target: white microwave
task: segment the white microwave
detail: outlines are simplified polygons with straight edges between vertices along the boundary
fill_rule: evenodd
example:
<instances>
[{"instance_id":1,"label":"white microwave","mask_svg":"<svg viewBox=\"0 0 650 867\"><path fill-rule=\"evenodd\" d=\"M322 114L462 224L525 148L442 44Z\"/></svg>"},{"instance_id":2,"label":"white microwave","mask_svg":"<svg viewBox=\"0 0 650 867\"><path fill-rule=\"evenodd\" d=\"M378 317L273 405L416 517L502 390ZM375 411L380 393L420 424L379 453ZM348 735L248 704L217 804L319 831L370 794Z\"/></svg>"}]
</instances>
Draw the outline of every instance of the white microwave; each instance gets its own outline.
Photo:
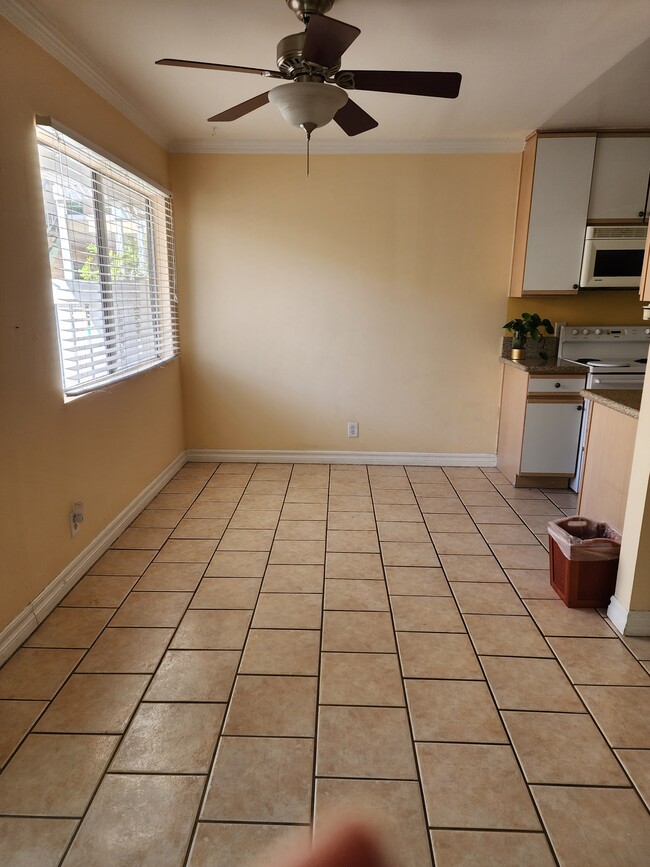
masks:
<instances>
[{"instance_id":1,"label":"white microwave","mask_svg":"<svg viewBox=\"0 0 650 867\"><path fill-rule=\"evenodd\" d=\"M611 226L587 226L582 262L579 287L585 289L639 288L648 226Z\"/></svg>"}]
</instances>

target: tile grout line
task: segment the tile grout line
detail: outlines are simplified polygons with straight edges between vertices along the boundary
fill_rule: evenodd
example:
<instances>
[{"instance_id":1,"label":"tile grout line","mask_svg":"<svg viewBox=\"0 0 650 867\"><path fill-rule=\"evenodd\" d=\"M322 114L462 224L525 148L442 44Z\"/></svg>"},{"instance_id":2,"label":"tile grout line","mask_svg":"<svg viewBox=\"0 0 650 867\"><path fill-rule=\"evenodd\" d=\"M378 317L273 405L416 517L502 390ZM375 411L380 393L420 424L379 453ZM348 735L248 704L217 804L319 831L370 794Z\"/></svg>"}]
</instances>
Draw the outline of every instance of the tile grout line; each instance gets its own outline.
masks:
<instances>
[{"instance_id":1,"label":"tile grout line","mask_svg":"<svg viewBox=\"0 0 650 867\"><path fill-rule=\"evenodd\" d=\"M325 607L327 548L329 529L329 522L332 474L332 466L328 465L328 477L325 519L325 537L323 551L323 571L320 618L319 648L317 666L316 706L315 710L312 773L312 785L310 809L311 825L311 842L313 847L316 830L316 798L317 774L318 740L320 722L322 662L323 656L323 642Z\"/></svg>"},{"instance_id":2,"label":"tile grout line","mask_svg":"<svg viewBox=\"0 0 650 867\"><path fill-rule=\"evenodd\" d=\"M245 675L240 675L240 669L246 644L252 628L252 623L257 606L263 587L263 579L261 580L254 608L252 610L244 642L240 650L239 659L239 663L233 680L228 699L226 700L224 714L220 727L215 746L211 763L209 768L205 775L206 779L204 789L204 795L202 796L192 830L191 830L184 863L188 860L194 841L201 811L203 807L209 781L214 768L215 759L218 746L223 736L223 730L236 682L239 677ZM112 619L132 593L137 592L133 589L137 586L138 581L142 578L142 575L136 577L134 585L116 609L112 609L114 613L109 622L103 626L89 647L85 648L73 648L76 650L82 650L83 652L80 658L73 669L64 680L51 699L47 700L39 699L31 699L31 701L45 701L45 706L42 710L37 718L33 722L30 728L20 741L18 745L6 760L5 767L9 764L22 744L30 734L48 734L45 732L33 732L34 728L46 712L73 675L77 672L78 667L82 664L84 660L99 639L110 626ZM500 568L505 572L508 584L514 589L516 594L520 599L526 608L526 615L510 615L513 616L527 616L534 623L537 630L542 636L552 655L550 658L554 659L558 664L573 688L574 693L577 695L585 709L585 713L594 723L602 736L607 747L610 753L614 755L622 769L625 777L629 779L629 776L617 754L616 749L624 751L627 750L642 749L644 748L626 747L622 747L616 748L611 746L605 737L603 732L576 688L577 685L572 682L567 670L553 649L549 645L547 636L542 632L541 628L526 605L526 601L517 588L513 584L503 566L499 563ZM137 702L134 710L126 724L123 732L116 734L117 741L114 749L106 765L105 769L102 773L98 784L92 794L82 817L49 817L54 819L59 818L74 819L77 823L74 833L69 841L63 854L62 859L66 857L68 852L74 841L89 809L97 793L98 788L109 773L108 769L111 763L114 759L116 753L119 749L124 738L130 729L134 717L144 702L143 696ZM522 774L523 780L529 791L529 795L540 819L541 823L541 831L528 831L527 833L541 833L545 834L546 838L550 842L549 836L546 830L546 827L540 815L535 801L530 790L531 786L560 786L568 788L578 787L583 788L599 788L627 790L631 786L618 786L614 785L602 786L596 786L585 784L563 784L541 783L528 783L524 774L516 752L512 744L507 728L504 723L504 729L513 754ZM314 738L314 771L312 777L312 821L314 817L315 797L315 786L317 777L315 772L316 766L316 754L318 727L319 709L322 703L319 701L320 693L321 668L323 649L323 634L322 630L324 614L324 586L323 584L322 602L321 611L320 648L318 666L317 685L318 687L316 707L316 732ZM197 592L199 587L205 578L205 572L208 567L207 563L203 569L203 575L199 580L195 589L191 594L188 603L183 612L177 624L173 629L168 642L153 672L144 673L149 677L148 684L144 691L149 687L161 665L162 661L169 650L171 644L185 615L189 609L192 601ZM461 611L459 611L461 619L465 625L465 633L460 634L467 634L484 676L482 680L477 682L485 682L492 697L493 701L496 707L496 702L489 681L486 676L481 660L481 656L477 653L475 644L467 627L466 615ZM177 776L203 776L203 774L176 773L154 772L124 771L109 772L117 776L122 775L126 776L132 774L154 775ZM390 594L388 591L388 585L386 573L386 568L383 562L383 555L380 544L380 555L382 562L383 581L388 593L389 603L389 612L391 616L391 620L393 625L393 633L396 638L397 633L395 626L392 607L392 595L399 596L403 594ZM183 520L187 513L195 504L197 499L213 477L216 472L219 465L217 465L210 476L206 479L201 490L194 498L191 505L189 505L183 514L176 523L176 527ZM419 763L417 760L417 752L415 752L416 762L416 767L418 774L418 779L425 819L425 823L428 829L426 810L426 806L422 784L419 772ZM408 703L405 695L405 704L404 704L409 722L409 726L411 733L411 742L414 750L416 742L413 735L410 718L410 713ZM398 662L400 669L402 684L402 690L405 691L405 685L408 678L404 677L399 651L396 644L396 650ZM612 638L619 638L632 657L640 666L641 662L617 633L613 632ZM273 536L275 541L282 511L286 502L287 491L285 491L283 502L278 518ZM82 609L93 610L97 608L107 607L105 606L60 606L72 610L81 608ZM325 540L325 550L324 557L327 558L327 536L329 525L329 508L326 517ZM373 497L372 499L373 513L375 524L375 528L378 535L378 524L376 514L376 509ZM253 479L254 469L249 477L245 488L239 499L238 504L243 497L246 489ZM632 781L631 785L632 789L637 795L644 807L644 802L640 795L636 786ZM307 823L272 822L268 824L279 825L285 825L299 824L306 825ZM623 684L603 684L603 686L609 686L621 688L625 688L629 685ZM503 712L508 709L504 708L499 709L498 706L496 708L503 725ZM85 674L91 675L96 674L121 674L118 672L90 672ZM237 508L237 505L226 522L226 529L230 523ZM174 702L177 703L191 703L222 704L222 702L189 702ZM79 735L95 736L102 733L88 732L83 732ZM170 534L160 548L151 550L156 550L159 552L169 539L174 531L173 528ZM535 517L533 516L521 516L514 512L526 526L526 517ZM159 629L164 628L168 629L171 627L165 627L154 626L150 627L141 627L139 628ZM426 632L426 630L401 630L405 632ZM498 657L504 655L500 654L482 654L487 657L494 656ZM219 543L226 531L225 528L217 544L215 551L218 550ZM480 582L485 583L506 585L506 582ZM576 712L542 711L548 713L574 713ZM577 638L597 638L597 636L582 636L578 635ZM422 516L424 515L421 510L419 501L416 496L416 502ZM55 732L52 734L76 734L72 732ZM448 584L450 583L446 576L446 572L443 565L442 571ZM269 551L265 571L268 568L270 556L270 549ZM427 834L429 841L429 848L432 849L431 839L430 834ZM496 485L488 478L487 479L500 494ZM323 582L325 579L325 564L323 564ZM247 823L242 821L238 824L258 824L255 822ZM455 595L450 598L453 598L457 607L459 608ZM608 622L599 610L600 617L606 622ZM447 680L447 678L433 678L433 680ZM329 505L330 491L328 486L328 507ZM476 522L470 513L470 517L476 527ZM291 475L293 473L296 465L292 465ZM532 659L543 658L541 657L523 657ZM330 485L332 473L329 467ZM493 614L485 613L485 616L496 616ZM37 648L32 649L39 649L47 650L47 647ZM369 475L368 468L365 466L366 474ZM408 478L412 490L412 483L409 476ZM60 647L50 648L51 649L66 649ZM596 686L599 684L586 684L589 686ZM450 480L452 487L456 490L451 479ZM478 531L485 539L479 527ZM214 648L202 648L207 651ZM115 733L107 733L111 736L115 736ZM241 609L223 609L226 610L243 610ZM117 550L130 550L128 549L114 549ZM344 610L357 610L355 609L341 609ZM392 704L385 707L394 707ZM477 829L463 829L466 830L479 830ZM488 830L501 830L499 829L485 829ZM434 743L439 743L439 741L431 741ZM550 496L545 495L550 501ZM231 651L234 648L226 648ZM448 743L445 740L440 743ZM357 779L369 779L365 777ZM554 852L552 845L550 850ZM459 496L457 490L455 495ZM252 735L245 737L256 737ZM511 508L509 501L506 501ZM147 505L142 511L148 508ZM494 554L491 550L491 555L494 556ZM176 562L174 561L163 561L166 562ZM259 463L255 468L259 468ZM426 527L426 517L424 521ZM146 591L136 591L139 592L148 592ZM572 637L570 636L560 636L563 637ZM372 496L372 487L371 489L371 498ZM246 611L251 609L242 609ZM184 650L183 647L178 650ZM308 737L303 739L312 739ZM147 566L143 573L146 572ZM204 820L207 821L215 821L213 820ZM329 706L324 704L321 706ZM186 561L178 561L181 562L188 562ZM408 596L411 594L404 594ZM549 657L542 657L548 659ZM642 685L640 688L644 688ZM323 777L325 780L327 777ZM460 830L456 828L455 830ZM526 833L526 831L521 832Z\"/></svg>"},{"instance_id":3,"label":"tile grout line","mask_svg":"<svg viewBox=\"0 0 650 867\"><path fill-rule=\"evenodd\" d=\"M135 578L134 583L120 604L114 608L107 606L66 606L62 605L66 598L85 577L92 576L91 570L97 561L90 566L90 568L75 585L75 587L71 588L61 601L57 605L53 611L61 607L71 610L99 610L104 609L113 611L113 614L107 623L102 627L89 646L85 648L81 647L67 647L59 645L26 646L26 642L30 640L31 636L29 636L21 646L15 650L13 655L0 667L0 671L14 655L21 649L48 650L78 650L83 651L81 656L73 668L64 679L53 695L50 699L28 699L31 701L45 701L46 705L27 731L18 744L6 760L3 767L0 771L0 776L4 771L9 763L14 757L27 738L32 734L39 734L39 732L34 732L33 729L38 723L43 715L48 711L51 705L55 700L66 685L73 675L78 674L77 669L83 662L95 645L99 639L110 626L110 623L119 609L124 603L144 573L138 576L132 576L128 575L124 576L95 576L98 577L118 577ZM209 478L208 477L201 489L197 492L191 505L187 507L187 508L181 517L177 522L176 527L180 522L186 513L205 487ZM93 674L99 673L112 674L130 674L134 672L127 673L125 672L93 672ZM142 512L149 508L149 504L148 503L134 519L135 522ZM130 549L113 549L112 546L106 550L132 550ZM154 550L159 552L160 548L156 549L134 549L137 550ZM168 627L149 627L152 628L170 628ZM133 521L131 524L126 529L132 528ZM144 571L150 567L151 563L149 563ZM170 510L153 510L156 511L172 511ZM173 636L169 638L171 642ZM25 699L17 699L20 700L27 700ZM174 480L171 478L170 482Z\"/></svg>"},{"instance_id":4,"label":"tile grout line","mask_svg":"<svg viewBox=\"0 0 650 867\"><path fill-rule=\"evenodd\" d=\"M108 770L118 751L128 730L129 730L131 723L142 703L143 698L161 664L178 627L178 623L169 639L169 640L155 667L153 672L147 673L149 679L146 687L128 719L123 731L117 735L117 741L108 761L95 787L83 813L79 820L77 825L60 858L59 865L63 864L80 830L100 787L108 774ZM113 616L102 629L86 652L79 661L71 673L66 681L71 678L78 667L83 661L94 645L109 626L110 623L131 593L132 589L117 608ZM212 473L205 481L204 485L196 495L177 523L176 527L186 513L191 507L200 494L205 488L209 480L214 473ZM138 578L133 586L135 586L151 563L155 558L155 556ZM182 614L179 620L179 625L182 618ZM188 608L190 603L188 600Z\"/></svg>"},{"instance_id":5,"label":"tile grout line","mask_svg":"<svg viewBox=\"0 0 650 867\"><path fill-rule=\"evenodd\" d=\"M639 790L624 764L616 752L616 748L612 747L603 729L596 718L591 712L585 700L577 688L580 684L575 684L570 677L568 671L563 664L553 647L549 644L553 657L558 663L582 704L587 714L600 734L605 745L615 760L628 781L628 783L636 793L643 806L647 806ZM624 689L626 685L620 685L604 684L601 686L617 686ZM584 684L588 686L598 686L598 684ZM650 684L639 688L650 688ZM650 813L650 808L646 808ZM612 640L606 638L603 640ZM550 636L553 637L561 637L559 636ZM637 659L637 663L640 664Z\"/></svg>"},{"instance_id":6,"label":"tile grout line","mask_svg":"<svg viewBox=\"0 0 650 867\"><path fill-rule=\"evenodd\" d=\"M526 607L527 614L544 640L552 655L552 659L559 665L568 682L573 689L574 693L584 708L584 714L580 714L588 717L593 722L610 754L613 756L628 782L628 786L597 786L596 788L618 788L626 790L632 788L645 808L645 803L638 789L621 760L615 752L615 748L611 746L603 730L594 716L577 688L580 684L575 684L569 674L567 669L553 647L547 639L554 637L567 638L590 638L606 640L612 640L604 636L565 635L559 636L549 636L543 631L530 611L526 603L526 599L522 596L518 589L512 582L504 569L508 581L515 591L520 600ZM584 784L558 784L528 783L524 775L524 780L528 788L533 785L541 786L546 785L564 786L568 788L574 787L585 788L593 788L595 787ZM514 709L516 712L525 713L563 713L570 714L579 712L559 711L537 711ZM625 642L621 642L626 648L632 657L640 666L640 662L625 644ZM535 489L540 491L550 502L553 502L546 492L540 489ZM503 712L509 709L496 707L501 717ZM620 684L603 684L603 686L627 686ZM535 517L531 515L527 516L519 516L526 524L526 517ZM600 684L583 684L587 686L597 686ZM483 654L483 656L496 656L493 654ZM554 503L552 504L561 511L563 511ZM612 638L619 638L615 633ZM477 653L480 662L481 656ZM639 688L647 688L644 685ZM601 618L606 621L606 618Z\"/></svg>"},{"instance_id":7,"label":"tile grout line","mask_svg":"<svg viewBox=\"0 0 650 867\"><path fill-rule=\"evenodd\" d=\"M413 758L418 786L427 842L432 865L436 864L432 838L429 827L428 815L421 770L416 744L406 686L406 681L398 640L390 591L386 574L386 566L384 562L383 551L380 544L380 554L386 590L398 664L401 678L401 685L404 698L405 713L410 735ZM428 529L407 468L405 468L404 473L421 516L424 527ZM379 537L379 531L373 494L371 486L371 497L377 533ZM435 552L435 547L431 540L431 546Z\"/></svg>"},{"instance_id":8,"label":"tile grout line","mask_svg":"<svg viewBox=\"0 0 650 867\"><path fill-rule=\"evenodd\" d=\"M522 766L514 746L509 732L493 691L492 686L488 678L480 656L477 651L476 645L468 628L464 613L459 609L460 616L464 623L468 638L473 650L480 668L483 674L484 681L490 694L495 709L501 722L511 753L518 768L529 798L546 839L551 853L557 866L560 867L560 863L556 852L538 806L531 791Z\"/></svg>"},{"instance_id":9,"label":"tile grout line","mask_svg":"<svg viewBox=\"0 0 650 867\"><path fill-rule=\"evenodd\" d=\"M205 781L194 820L188 838L183 864L187 864L193 846L200 815L205 803L210 783L210 779L213 770L219 744L226 721L228 710L237 678L236 671L228 692L228 697L225 702L224 710L212 753L205 776ZM193 600L206 576L205 574L214 556L219 549L219 545L225 534L243 498L252 477L253 473L251 473L230 516L227 520L216 547L212 555L206 564L203 573L185 610L185 614L189 611ZM212 480L222 464L218 463L208 481ZM241 657L243 654L243 644L238 663L241 665ZM175 631L170 641L170 645L174 639L176 632ZM205 702L209 704L219 704L222 702ZM251 612L251 621L254 618ZM206 609L194 609L200 611ZM183 619L179 620L179 626ZM220 502L216 500L213 502Z\"/></svg>"},{"instance_id":10,"label":"tile grout line","mask_svg":"<svg viewBox=\"0 0 650 867\"><path fill-rule=\"evenodd\" d=\"M60 863L63 863L81 827L81 825L94 799L101 784L108 774L111 773L108 769L121 745L123 740L129 729L134 717L144 701L144 695L151 684L165 657L181 623L185 614L189 609L192 599L195 595L203 579L205 571L208 566L209 561L204 565L203 574L196 586L195 590L191 592L191 597L178 622L176 627L148 627L151 628L172 628L172 633L169 638L167 645L155 667L153 672L147 673L149 680L147 687L143 693L143 696L137 703L132 714L131 714L123 732L118 735L118 741L114 750L99 781L83 814L64 852ZM181 517L177 522L176 527L182 521L187 513L192 507L205 489L220 465L219 463L210 475L206 479L204 484L201 489L196 495ZM94 644L108 627L110 626L110 620L103 628L87 652L89 652ZM151 775L170 776L183 776L184 774L165 773L156 774ZM131 593L136 591L132 589L114 613L117 613ZM220 704L223 702L200 702L203 704ZM135 583L134 588L142 576L142 575L139 575ZM81 664L86 655L84 655L77 665ZM201 774L194 774L190 776L204 776ZM128 772L122 772L124 776L130 773ZM132 775L141 772L130 772ZM152 562L156 561L154 556ZM189 701L184 703L194 703ZM75 672L73 671L69 677ZM155 705L155 702L150 703Z\"/></svg>"},{"instance_id":11,"label":"tile grout line","mask_svg":"<svg viewBox=\"0 0 650 867\"><path fill-rule=\"evenodd\" d=\"M113 615L101 629L92 642L87 648L67 648L83 651L82 655L73 668L65 678L50 700L38 699L38 701L46 701L46 705L19 742L7 759L1 773L3 773L6 768L29 736L42 734L77 735L81 735L91 737L99 734L117 738L115 746L106 764L105 768L100 775L99 780L92 793L85 809L80 817L66 817L77 821L77 825L61 857L60 863L62 863L67 855L77 835L100 786L109 772L109 768L116 755L121 745L123 740L129 729L132 721L143 702L143 698L162 662L176 633L181 622L191 603L192 599L196 593L203 578L208 565L207 562L203 570L203 574L191 596L186 607L181 615L177 624L169 638L169 640L157 664L152 672L142 673L149 679L142 696L135 705L133 711L129 716L123 732L119 733L106 733L84 732L77 733L71 732L34 732L34 728L38 723L42 717L49 709L55 700L73 676L77 674L77 670L99 639L110 626L110 624L119 610L134 590L134 588L144 573L155 560L155 554L151 561L139 576L123 576L126 577L134 577L135 581L131 589L126 595L120 604L115 608L106 609L113 611ZM205 479L204 483L176 523L176 527L184 518L206 487L218 468L219 463L210 475ZM72 610L84 609L87 610L95 610L107 606L73 606ZM28 648L39 650L54 650L67 649L59 646L47 647L42 647ZM155 550L159 553L165 543L170 538L168 537L158 549L145 549L148 550ZM87 673L87 676L91 676L98 674L97 672ZM151 628L172 628L170 627L148 627ZM111 549L108 550L131 550L129 549ZM216 702L200 702L213 704ZM225 712L222 724L225 722ZM172 528L170 535L176 528ZM159 511L172 511L170 510L156 510ZM242 497L240 496L238 503L240 502ZM88 574L93 574L89 571L84 577ZM134 673L122 673L128 675ZM135 521L142 512L134 519ZM170 777L176 774L169 774ZM145 506L143 511L149 506ZM108 674L113 674L116 672L111 672ZM225 705L227 710L228 704ZM69 606L61 606L66 608ZM25 645L21 645L21 649Z\"/></svg>"},{"instance_id":12,"label":"tile grout line","mask_svg":"<svg viewBox=\"0 0 650 867\"><path fill-rule=\"evenodd\" d=\"M514 747L510 734L503 717L502 709L499 708L493 690L482 663L481 658L478 653L474 642L468 629L467 634L484 677L483 681L486 685L491 697L496 711L502 724L505 735L507 739L507 744L516 763L530 800L543 832L548 842L549 848L556 863L559 867L559 860L552 843L551 839L536 802L531 791L518 755ZM461 617L465 623L464 614L461 611Z\"/></svg>"},{"instance_id":13,"label":"tile grout line","mask_svg":"<svg viewBox=\"0 0 650 867\"><path fill-rule=\"evenodd\" d=\"M243 643L239 655L239 659L226 702L223 716L205 779L203 790L188 839L183 865L188 864L196 837L197 837L201 814L206 804L210 785L210 781L215 770L218 750L223 737L232 700L239 676L245 649L252 627L253 621L261 593L264 579L264 575L261 580ZM226 533L230 523L240 505L253 478L256 471L261 464L257 463L252 471L222 535L220 541ZM282 509L281 506L273 535L273 539L267 557L264 572L268 569L271 548L276 535ZM220 549L218 544L215 553Z\"/></svg>"}]
</instances>

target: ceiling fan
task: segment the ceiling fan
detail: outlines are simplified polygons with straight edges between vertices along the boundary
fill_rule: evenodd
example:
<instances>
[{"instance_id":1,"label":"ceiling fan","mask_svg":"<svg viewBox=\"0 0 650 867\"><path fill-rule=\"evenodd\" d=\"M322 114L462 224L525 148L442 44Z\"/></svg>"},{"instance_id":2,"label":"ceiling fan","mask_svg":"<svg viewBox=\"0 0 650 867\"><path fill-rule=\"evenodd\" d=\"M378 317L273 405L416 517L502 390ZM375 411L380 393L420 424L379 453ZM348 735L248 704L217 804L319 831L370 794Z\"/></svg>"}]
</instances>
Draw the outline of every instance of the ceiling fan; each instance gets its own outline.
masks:
<instances>
[{"instance_id":1,"label":"ceiling fan","mask_svg":"<svg viewBox=\"0 0 650 867\"><path fill-rule=\"evenodd\" d=\"M348 97L347 91L360 90L450 98L458 97L462 75L455 72L382 71L376 70L340 70L341 56L359 35L359 28L326 16L334 4L334 0L286 0L289 7L306 26L304 32L289 35L280 40L277 47L277 71L255 68L168 58L157 60L156 64L252 74L291 82L283 84L208 118L209 123L233 121L270 102L275 105L290 124L302 128L309 139L313 130L334 120L349 137L377 127L379 123Z\"/></svg>"}]
</instances>

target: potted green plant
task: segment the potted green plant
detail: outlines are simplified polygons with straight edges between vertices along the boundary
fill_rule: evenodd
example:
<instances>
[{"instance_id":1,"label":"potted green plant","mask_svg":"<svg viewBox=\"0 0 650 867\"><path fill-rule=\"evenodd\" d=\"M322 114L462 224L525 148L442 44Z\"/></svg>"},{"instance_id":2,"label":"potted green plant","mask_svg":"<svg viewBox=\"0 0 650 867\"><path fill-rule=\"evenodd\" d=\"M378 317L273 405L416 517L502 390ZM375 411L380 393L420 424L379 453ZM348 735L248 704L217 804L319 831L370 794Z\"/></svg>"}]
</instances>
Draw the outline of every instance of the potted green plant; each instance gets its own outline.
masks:
<instances>
[{"instance_id":1,"label":"potted green plant","mask_svg":"<svg viewBox=\"0 0 650 867\"><path fill-rule=\"evenodd\" d=\"M536 342L541 342L541 348L538 355L545 360L549 358L544 349L545 336L538 330L543 327L547 335L552 335L555 331L549 319L543 319L537 314L522 313L521 318L515 318L502 326L513 334L511 356L514 360L520 360L525 357L526 351L525 347L528 338Z\"/></svg>"}]
</instances>

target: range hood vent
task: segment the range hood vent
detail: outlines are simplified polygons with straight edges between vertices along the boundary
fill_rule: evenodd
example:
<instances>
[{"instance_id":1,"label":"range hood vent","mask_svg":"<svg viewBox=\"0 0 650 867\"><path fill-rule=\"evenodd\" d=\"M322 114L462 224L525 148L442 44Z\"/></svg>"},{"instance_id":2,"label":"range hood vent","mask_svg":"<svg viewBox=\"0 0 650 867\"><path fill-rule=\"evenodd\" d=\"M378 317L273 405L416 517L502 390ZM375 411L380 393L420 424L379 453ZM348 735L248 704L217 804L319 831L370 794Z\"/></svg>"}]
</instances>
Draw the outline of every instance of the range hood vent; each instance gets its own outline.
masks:
<instances>
[{"instance_id":1,"label":"range hood vent","mask_svg":"<svg viewBox=\"0 0 650 867\"><path fill-rule=\"evenodd\" d=\"M586 238L595 240L600 239L607 240L611 239L630 240L644 240L647 235L647 226L587 226Z\"/></svg>"}]
</instances>

